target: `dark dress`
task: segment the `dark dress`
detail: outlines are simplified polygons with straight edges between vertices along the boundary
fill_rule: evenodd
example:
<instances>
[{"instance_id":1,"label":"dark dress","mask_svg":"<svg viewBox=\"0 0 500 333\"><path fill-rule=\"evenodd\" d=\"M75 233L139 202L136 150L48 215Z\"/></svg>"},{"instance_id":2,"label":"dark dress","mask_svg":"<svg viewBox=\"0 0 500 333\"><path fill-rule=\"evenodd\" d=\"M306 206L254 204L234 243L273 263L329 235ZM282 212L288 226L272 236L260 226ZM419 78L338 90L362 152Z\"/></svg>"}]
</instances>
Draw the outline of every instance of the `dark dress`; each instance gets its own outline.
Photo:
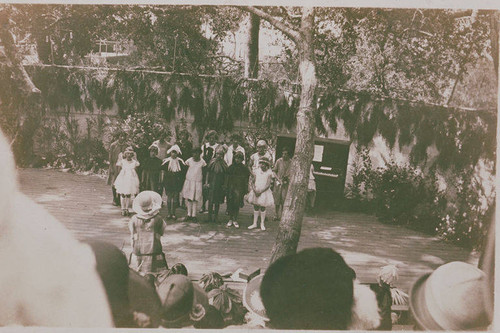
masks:
<instances>
[{"instance_id":1,"label":"dark dress","mask_svg":"<svg viewBox=\"0 0 500 333\"><path fill-rule=\"evenodd\" d=\"M369 285L371 290L376 294L377 301L380 312L381 320L380 326L375 329L378 330L388 330L388 331L392 330L392 320L391 316L392 308L391 310L392 304L392 297L390 289L390 286L384 283L381 285L373 283Z\"/></svg>"},{"instance_id":2,"label":"dark dress","mask_svg":"<svg viewBox=\"0 0 500 333\"><path fill-rule=\"evenodd\" d=\"M244 196L248 191L248 184L250 173L247 167L241 163L235 163L228 167L226 184L227 188L227 200L228 210L230 214L233 212L237 211L244 206Z\"/></svg>"},{"instance_id":3,"label":"dark dress","mask_svg":"<svg viewBox=\"0 0 500 333\"><path fill-rule=\"evenodd\" d=\"M151 190L160 193L160 180L161 166L162 162L159 158L150 156L144 161L143 166L141 181L141 191L147 190Z\"/></svg>"},{"instance_id":4,"label":"dark dress","mask_svg":"<svg viewBox=\"0 0 500 333\"><path fill-rule=\"evenodd\" d=\"M172 162L172 158L166 158L160 168L165 172L163 182L164 187L167 194L172 193L180 193L182 189L184 181L185 175L186 167L183 160L177 157L180 166L180 170L175 172L169 170L169 166Z\"/></svg>"},{"instance_id":5,"label":"dark dress","mask_svg":"<svg viewBox=\"0 0 500 333\"><path fill-rule=\"evenodd\" d=\"M224 189L226 173L228 168L227 165L223 159L219 160L213 159L207 167L207 181L209 185L208 194L208 200L214 204L221 204L224 202L225 194Z\"/></svg>"},{"instance_id":6,"label":"dark dress","mask_svg":"<svg viewBox=\"0 0 500 333\"><path fill-rule=\"evenodd\" d=\"M185 162L188 158L192 157L192 152L193 146L191 142L187 140L186 141L182 141L182 140L177 143L182 153L180 156Z\"/></svg>"}]
</instances>

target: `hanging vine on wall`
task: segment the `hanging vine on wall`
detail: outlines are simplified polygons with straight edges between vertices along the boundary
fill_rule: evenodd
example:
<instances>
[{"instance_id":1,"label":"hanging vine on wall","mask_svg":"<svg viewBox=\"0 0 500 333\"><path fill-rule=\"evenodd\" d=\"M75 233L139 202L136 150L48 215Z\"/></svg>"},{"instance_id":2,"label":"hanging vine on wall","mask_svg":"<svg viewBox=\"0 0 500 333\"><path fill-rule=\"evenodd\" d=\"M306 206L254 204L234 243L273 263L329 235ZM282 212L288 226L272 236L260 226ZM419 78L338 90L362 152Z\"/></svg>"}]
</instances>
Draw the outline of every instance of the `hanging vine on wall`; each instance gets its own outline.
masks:
<instances>
[{"instance_id":1,"label":"hanging vine on wall","mask_svg":"<svg viewBox=\"0 0 500 333\"><path fill-rule=\"evenodd\" d=\"M160 114L168 121L180 116L192 115L194 119L192 126L201 134L209 127L224 132L231 130L235 121L242 119L267 128L292 128L295 124L299 101L298 95L286 92L285 88L271 81L238 79L226 76L216 77L183 76L178 74L166 75L152 73L121 71L107 73L83 70L70 70L65 68L33 67L29 70L42 93L44 104L50 110L108 110L116 103L120 116L150 113ZM496 124L496 115L488 112L461 112L455 109L397 100L376 98L368 92L336 91L327 91L320 96L315 120L319 133L326 133L323 120L334 133L342 123L349 137L364 146L370 145L375 135L380 134L391 148L398 144L399 148L411 147L410 161L415 165L426 162L428 147L435 147L440 153L435 163L438 168L445 170L452 167L464 167L476 165L479 158L494 159Z\"/></svg>"},{"instance_id":2,"label":"hanging vine on wall","mask_svg":"<svg viewBox=\"0 0 500 333\"><path fill-rule=\"evenodd\" d=\"M335 133L340 123L342 123L348 135L362 146L369 146L376 134L380 134L391 149L398 143L399 148L411 147L410 160L414 166L426 162L428 157L428 148L434 146L439 153L434 165L443 171L452 168L472 168L483 158L492 162L495 158L496 114L489 112L468 112L452 108L388 99L378 99L367 93L334 92L324 94L319 101L318 113Z\"/></svg>"}]
</instances>

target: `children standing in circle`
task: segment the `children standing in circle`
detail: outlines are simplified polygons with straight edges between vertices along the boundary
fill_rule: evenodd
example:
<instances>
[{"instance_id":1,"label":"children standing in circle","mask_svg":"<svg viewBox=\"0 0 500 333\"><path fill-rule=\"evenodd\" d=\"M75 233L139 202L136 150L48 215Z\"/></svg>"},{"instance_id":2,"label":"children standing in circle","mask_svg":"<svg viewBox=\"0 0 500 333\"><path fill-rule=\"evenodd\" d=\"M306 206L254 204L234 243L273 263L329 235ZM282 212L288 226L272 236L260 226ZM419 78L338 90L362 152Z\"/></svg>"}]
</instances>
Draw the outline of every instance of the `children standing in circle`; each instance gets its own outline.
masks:
<instances>
[{"instance_id":1,"label":"children standing in circle","mask_svg":"<svg viewBox=\"0 0 500 333\"><path fill-rule=\"evenodd\" d=\"M162 169L164 172L163 184L167 195L167 218L176 220L175 210L176 212L176 206L179 201L179 194L182 189L184 181L184 173L185 165L183 160L178 157L181 153L179 146L174 144L168 151L169 157L164 160L162 165Z\"/></svg>"},{"instance_id":2,"label":"children standing in circle","mask_svg":"<svg viewBox=\"0 0 500 333\"><path fill-rule=\"evenodd\" d=\"M203 181L202 169L206 166L206 162L201 157L201 148L194 148L192 151L192 156L184 163L188 168L182 192L182 195L185 200L187 200L187 216L184 221L196 221L196 216L197 204L202 201L202 196L203 186L202 179Z\"/></svg>"},{"instance_id":3,"label":"children standing in circle","mask_svg":"<svg viewBox=\"0 0 500 333\"><path fill-rule=\"evenodd\" d=\"M131 235L132 259L136 259L130 265L142 275L153 273L154 274L161 272L168 268L161 242L161 236L163 236L165 227L165 222L159 214L162 202L162 198L158 193L151 191L142 191L135 199L133 203L133 209L137 214L132 217L129 223L129 228Z\"/></svg>"},{"instance_id":4,"label":"children standing in circle","mask_svg":"<svg viewBox=\"0 0 500 333\"><path fill-rule=\"evenodd\" d=\"M259 167L252 172L251 190L248 196L247 201L254 206L254 213L253 224L247 228L252 229L257 228L259 214L261 219L261 230L266 230L265 224L266 212L266 207L274 206L274 201L272 191L270 190L273 173L270 168L270 160L266 157L262 157L259 162Z\"/></svg>"},{"instance_id":5,"label":"children standing in circle","mask_svg":"<svg viewBox=\"0 0 500 333\"><path fill-rule=\"evenodd\" d=\"M135 153L132 147L128 146L124 152L119 155L116 165L122 168L114 183L117 192L120 196L120 200L122 212L122 216L127 216L130 214L128 210L130 204L131 196L135 196L139 191L139 179L135 169L141 164L137 160Z\"/></svg>"}]
</instances>

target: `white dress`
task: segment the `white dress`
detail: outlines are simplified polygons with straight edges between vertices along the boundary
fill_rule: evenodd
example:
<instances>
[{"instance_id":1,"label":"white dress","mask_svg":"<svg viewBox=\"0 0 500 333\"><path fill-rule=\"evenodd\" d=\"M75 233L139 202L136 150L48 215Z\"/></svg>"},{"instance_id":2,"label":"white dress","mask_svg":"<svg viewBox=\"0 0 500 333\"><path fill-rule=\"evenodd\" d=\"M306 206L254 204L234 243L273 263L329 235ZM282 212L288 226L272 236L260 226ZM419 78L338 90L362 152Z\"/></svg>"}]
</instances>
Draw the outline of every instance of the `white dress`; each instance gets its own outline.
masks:
<instances>
[{"instance_id":1,"label":"white dress","mask_svg":"<svg viewBox=\"0 0 500 333\"><path fill-rule=\"evenodd\" d=\"M247 198L248 203L259 206L265 207L269 207L274 206L274 200L272 192L270 186L266 191L260 194L260 196L256 196L253 190L251 190ZM272 172L271 168L264 172L260 167L254 171L255 179L255 190L259 191L263 190L268 182L272 177L273 172Z\"/></svg>"},{"instance_id":2,"label":"white dress","mask_svg":"<svg viewBox=\"0 0 500 333\"><path fill-rule=\"evenodd\" d=\"M136 195L139 191L139 179L137 174L135 168L141 164L137 160L133 159L129 161L127 159L119 158L116 165L121 167L121 170L116 179L114 185L118 194L131 195Z\"/></svg>"},{"instance_id":3,"label":"white dress","mask_svg":"<svg viewBox=\"0 0 500 333\"><path fill-rule=\"evenodd\" d=\"M267 157L272 164L272 157L271 155L267 150L263 156L262 156L257 152L251 155L250 160L250 166L253 172L255 172L255 170L259 168L259 162L262 157Z\"/></svg>"},{"instance_id":4,"label":"white dress","mask_svg":"<svg viewBox=\"0 0 500 333\"><path fill-rule=\"evenodd\" d=\"M200 161L196 161L191 157L184 163L188 168L185 181L183 187L182 191L182 195L185 199L189 200L198 201L202 201L202 168L206 166L206 162L201 158Z\"/></svg>"}]
</instances>

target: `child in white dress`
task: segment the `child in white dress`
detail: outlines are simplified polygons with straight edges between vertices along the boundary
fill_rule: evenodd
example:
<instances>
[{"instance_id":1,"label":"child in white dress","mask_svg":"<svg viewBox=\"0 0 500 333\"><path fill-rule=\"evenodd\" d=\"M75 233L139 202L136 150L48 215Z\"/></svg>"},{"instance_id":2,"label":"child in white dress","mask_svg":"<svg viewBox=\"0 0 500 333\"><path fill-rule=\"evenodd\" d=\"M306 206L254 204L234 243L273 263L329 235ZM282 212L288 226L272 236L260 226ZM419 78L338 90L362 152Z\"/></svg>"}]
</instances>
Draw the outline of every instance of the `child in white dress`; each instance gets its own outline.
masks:
<instances>
[{"instance_id":1,"label":"child in white dress","mask_svg":"<svg viewBox=\"0 0 500 333\"><path fill-rule=\"evenodd\" d=\"M202 179L203 181L202 169L207 165L204 159L201 158L201 154L202 152L201 148L194 148L192 152L192 157L186 160L185 164L188 168L185 181L183 187L182 191L182 195L187 201L187 216L185 221L196 221L196 216L197 204L202 201L202 196L203 186Z\"/></svg>"},{"instance_id":2,"label":"child in white dress","mask_svg":"<svg viewBox=\"0 0 500 333\"><path fill-rule=\"evenodd\" d=\"M132 147L128 146L124 152L119 155L116 165L121 168L121 169L114 183L117 192L120 196L120 200L122 213L122 216L127 216L130 214L128 210L130 205L131 197L137 195L139 191L139 184L140 184L136 169L140 164L137 160L135 153Z\"/></svg>"},{"instance_id":3,"label":"child in white dress","mask_svg":"<svg viewBox=\"0 0 500 333\"><path fill-rule=\"evenodd\" d=\"M253 224L247 228L252 229L257 228L258 219L260 214L261 222L261 230L266 230L265 224L266 208L274 205L274 200L272 192L270 188L273 174L272 170L270 168L270 160L264 156L259 162L259 167L252 172L251 190L246 201L254 206L254 213Z\"/></svg>"}]
</instances>

